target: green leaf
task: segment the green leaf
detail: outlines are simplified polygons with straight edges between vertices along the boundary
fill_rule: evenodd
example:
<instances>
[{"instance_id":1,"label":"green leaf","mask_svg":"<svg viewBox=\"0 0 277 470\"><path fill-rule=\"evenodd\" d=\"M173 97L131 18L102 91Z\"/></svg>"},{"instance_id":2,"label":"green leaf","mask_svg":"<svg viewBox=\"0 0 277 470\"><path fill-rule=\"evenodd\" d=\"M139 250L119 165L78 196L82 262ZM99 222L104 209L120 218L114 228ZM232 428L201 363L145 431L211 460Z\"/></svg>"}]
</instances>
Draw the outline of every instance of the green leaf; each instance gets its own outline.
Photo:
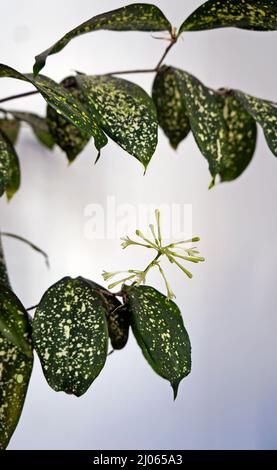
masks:
<instances>
[{"instance_id":1,"label":"green leaf","mask_svg":"<svg viewBox=\"0 0 277 470\"><path fill-rule=\"evenodd\" d=\"M184 326L181 314L176 304L152 287L148 286L129 287L125 286L124 293L126 304L131 316L131 324L133 332L140 347L146 359L154 370L161 376L170 381L172 387L174 392L174 398L176 398L179 384L182 379L190 373L191 369L191 348L188 334Z\"/></svg>"},{"instance_id":2,"label":"green leaf","mask_svg":"<svg viewBox=\"0 0 277 470\"><path fill-rule=\"evenodd\" d=\"M0 235L0 283L8 287L10 286L9 281L8 274L5 261L4 253L2 245L1 234Z\"/></svg>"},{"instance_id":3,"label":"green leaf","mask_svg":"<svg viewBox=\"0 0 277 470\"><path fill-rule=\"evenodd\" d=\"M253 117L260 125L263 129L266 140L269 147L273 154L277 157L277 110L276 106L270 103L258 98L249 95L239 91L234 91L234 96L238 99L241 104Z\"/></svg>"},{"instance_id":4,"label":"green leaf","mask_svg":"<svg viewBox=\"0 0 277 470\"><path fill-rule=\"evenodd\" d=\"M112 293L102 286L98 284L93 281L85 279L93 289L95 289L101 296L103 300L106 312L106 316L108 325L109 336L113 349L118 350L122 349L126 344L128 340L130 323L130 316L126 308Z\"/></svg>"},{"instance_id":5,"label":"green leaf","mask_svg":"<svg viewBox=\"0 0 277 470\"><path fill-rule=\"evenodd\" d=\"M0 354L1 358L0 365L0 449L5 449L7 446L20 418L25 399L33 364L33 357L29 358L24 354L15 346L11 343L0 333Z\"/></svg>"},{"instance_id":6,"label":"green leaf","mask_svg":"<svg viewBox=\"0 0 277 470\"><path fill-rule=\"evenodd\" d=\"M84 394L91 384L99 374L105 364L108 344L108 331L102 297L82 278L73 279L69 277L65 277L48 289L42 298L36 311L33 323L33 338L34 346L39 356L45 376L50 386L57 391L61 391L78 396Z\"/></svg>"},{"instance_id":7,"label":"green leaf","mask_svg":"<svg viewBox=\"0 0 277 470\"><path fill-rule=\"evenodd\" d=\"M79 75L77 79L84 96L92 113L98 115L99 122L105 133L130 154L136 157L143 165L146 170L157 145L157 121L156 112L153 101L145 91L140 87L133 83L123 79L111 76L93 76Z\"/></svg>"},{"instance_id":8,"label":"green leaf","mask_svg":"<svg viewBox=\"0 0 277 470\"><path fill-rule=\"evenodd\" d=\"M66 154L69 162L73 162L77 155L81 152L88 142L90 138L87 134L71 124L68 120L55 111L52 107L48 106L47 109L47 118L50 131L55 142ZM75 77L66 77L61 83L74 97L74 98L85 106L86 103L81 92L78 88L77 82Z\"/></svg>"},{"instance_id":9,"label":"green leaf","mask_svg":"<svg viewBox=\"0 0 277 470\"><path fill-rule=\"evenodd\" d=\"M17 140L20 128L20 124L18 120L14 119L0 119L0 131L2 131L8 138L14 146Z\"/></svg>"},{"instance_id":10,"label":"green leaf","mask_svg":"<svg viewBox=\"0 0 277 470\"><path fill-rule=\"evenodd\" d=\"M179 83L178 74L175 74L175 69L172 67L163 66L157 74L153 83L152 96L157 110L158 122L161 127L170 141L171 146L176 149L181 141L187 136L190 130L190 125L186 110L185 99Z\"/></svg>"},{"instance_id":11,"label":"green leaf","mask_svg":"<svg viewBox=\"0 0 277 470\"><path fill-rule=\"evenodd\" d=\"M14 116L17 120L25 122L30 125L35 135L41 144L50 149L52 149L54 145L54 141L49 131L48 125L46 119L34 113L26 112L13 111L9 110L8 112Z\"/></svg>"},{"instance_id":12,"label":"green leaf","mask_svg":"<svg viewBox=\"0 0 277 470\"><path fill-rule=\"evenodd\" d=\"M224 0L209 0L194 11L184 22L180 28L179 34L185 31L196 31L227 27L235 27L248 30L269 31L277 29L277 0Z\"/></svg>"},{"instance_id":13,"label":"green leaf","mask_svg":"<svg viewBox=\"0 0 277 470\"><path fill-rule=\"evenodd\" d=\"M47 57L60 51L74 38L86 33L99 30L124 31L171 31L171 25L158 7L150 4L133 4L111 11L98 15L79 25L70 31L52 46L45 51L36 56L36 61L34 65L34 75L38 74L40 70L44 67Z\"/></svg>"},{"instance_id":14,"label":"green leaf","mask_svg":"<svg viewBox=\"0 0 277 470\"><path fill-rule=\"evenodd\" d=\"M217 94L206 87L195 77L179 69L175 69L175 74L178 78L181 92L184 98L192 132L202 154L208 160L210 172L214 180L217 174L221 176L221 181L230 181L238 177L248 165L254 153L256 140L256 128L255 123L249 114L240 106L238 102L231 97Z\"/></svg>"},{"instance_id":15,"label":"green leaf","mask_svg":"<svg viewBox=\"0 0 277 470\"><path fill-rule=\"evenodd\" d=\"M20 185L20 170L18 158L15 150L13 146L9 140L4 133L0 131L0 195L1 197L5 191L9 201L18 189Z\"/></svg>"},{"instance_id":16,"label":"green leaf","mask_svg":"<svg viewBox=\"0 0 277 470\"><path fill-rule=\"evenodd\" d=\"M96 148L98 151L107 144L107 138L98 125L94 116L88 113L86 109L62 86L58 84L48 77L41 75L35 77L31 74L22 74L8 66L0 63L0 77L9 77L29 82L34 85L48 104L56 110L73 124L81 130L93 136Z\"/></svg>"},{"instance_id":17,"label":"green leaf","mask_svg":"<svg viewBox=\"0 0 277 470\"><path fill-rule=\"evenodd\" d=\"M20 301L17 297L7 286L0 284L0 334L5 337L8 341L14 345L24 354L29 357L32 357L32 346L30 340L30 335L28 315Z\"/></svg>"}]
</instances>

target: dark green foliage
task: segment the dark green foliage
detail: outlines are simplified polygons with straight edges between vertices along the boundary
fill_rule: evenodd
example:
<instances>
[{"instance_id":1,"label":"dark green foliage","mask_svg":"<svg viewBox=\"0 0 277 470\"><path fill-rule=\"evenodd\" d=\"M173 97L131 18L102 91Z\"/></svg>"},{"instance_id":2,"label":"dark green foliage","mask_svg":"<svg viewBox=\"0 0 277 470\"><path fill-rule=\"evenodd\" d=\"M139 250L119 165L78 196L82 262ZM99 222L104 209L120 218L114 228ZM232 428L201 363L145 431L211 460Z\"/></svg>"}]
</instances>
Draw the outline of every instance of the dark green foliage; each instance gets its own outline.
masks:
<instances>
[{"instance_id":1,"label":"dark green foliage","mask_svg":"<svg viewBox=\"0 0 277 470\"><path fill-rule=\"evenodd\" d=\"M11 111L9 110L8 112L13 115L16 120L20 121L25 122L30 125L35 135L41 144L50 149L52 149L54 145L54 141L49 131L48 125L46 119L34 113L27 112Z\"/></svg>"},{"instance_id":2,"label":"dark green foliage","mask_svg":"<svg viewBox=\"0 0 277 470\"><path fill-rule=\"evenodd\" d=\"M67 276L48 289L42 298L36 311L33 323L33 338L34 346L39 356L45 376L50 386L57 391L61 391L78 396L84 394L103 368L106 360L108 343L108 330L102 296L82 278L73 279Z\"/></svg>"},{"instance_id":3,"label":"dark green foliage","mask_svg":"<svg viewBox=\"0 0 277 470\"><path fill-rule=\"evenodd\" d=\"M55 109L48 105L47 110L47 119L50 132L52 137L55 142L66 154L69 162L72 162L83 149L90 139L86 132L81 131L80 129L73 125L65 118L56 111ZM78 88L77 82L75 77L67 77L60 83L64 88L70 92L73 97L85 107L86 101Z\"/></svg>"},{"instance_id":4,"label":"dark green foliage","mask_svg":"<svg viewBox=\"0 0 277 470\"><path fill-rule=\"evenodd\" d=\"M94 76L78 75L77 80L84 95L88 102L89 109L94 115L98 115L99 123L106 133L110 137L125 150L130 154L136 157L143 165L146 169L156 148L157 142L157 122L156 111L153 102L147 93L139 86L126 80L112 76Z\"/></svg>"},{"instance_id":5,"label":"dark green foliage","mask_svg":"<svg viewBox=\"0 0 277 470\"><path fill-rule=\"evenodd\" d=\"M174 392L174 398L176 398L179 384L182 379L190 373L191 369L191 347L189 337L183 323L181 314L176 304L152 287L148 286L129 287L125 286L124 291L126 302L126 306L130 314L132 330L143 353L146 359L154 370L161 376L170 381L172 387Z\"/></svg>"},{"instance_id":6,"label":"dark green foliage","mask_svg":"<svg viewBox=\"0 0 277 470\"><path fill-rule=\"evenodd\" d=\"M1 197L5 191L8 199L11 199L14 194L18 189L20 185L20 170L18 158L15 149L6 135L0 130L0 195Z\"/></svg>"},{"instance_id":7,"label":"dark green foliage","mask_svg":"<svg viewBox=\"0 0 277 470\"><path fill-rule=\"evenodd\" d=\"M194 11L184 22L180 28L179 34L185 31L196 31L226 27L235 27L249 30L268 31L277 29L277 0L209 0Z\"/></svg>"},{"instance_id":8,"label":"dark green foliage","mask_svg":"<svg viewBox=\"0 0 277 470\"><path fill-rule=\"evenodd\" d=\"M157 74L154 81L152 92L153 99L157 110L158 122L170 141L171 146L176 149L181 141L187 136L190 130L190 125L186 110L185 97L179 83L178 74L174 74L176 69L172 67L163 66Z\"/></svg>"},{"instance_id":9,"label":"dark green foliage","mask_svg":"<svg viewBox=\"0 0 277 470\"><path fill-rule=\"evenodd\" d=\"M86 33L99 30L126 31L162 31L166 30L171 31L171 25L157 6L148 4L133 4L108 12L96 16L78 26L69 32L47 50L36 56L36 61L34 67L34 75L38 74L40 70L44 67L47 57L60 51L74 38Z\"/></svg>"},{"instance_id":10,"label":"dark green foliage","mask_svg":"<svg viewBox=\"0 0 277 470\"><path fill-rule=\"evenodd\" d=\"M17 140L20 128L20 124L18 120L14 119L0 119L0 131L5 134L14 146Z\"/></svg>"}]
</instances>

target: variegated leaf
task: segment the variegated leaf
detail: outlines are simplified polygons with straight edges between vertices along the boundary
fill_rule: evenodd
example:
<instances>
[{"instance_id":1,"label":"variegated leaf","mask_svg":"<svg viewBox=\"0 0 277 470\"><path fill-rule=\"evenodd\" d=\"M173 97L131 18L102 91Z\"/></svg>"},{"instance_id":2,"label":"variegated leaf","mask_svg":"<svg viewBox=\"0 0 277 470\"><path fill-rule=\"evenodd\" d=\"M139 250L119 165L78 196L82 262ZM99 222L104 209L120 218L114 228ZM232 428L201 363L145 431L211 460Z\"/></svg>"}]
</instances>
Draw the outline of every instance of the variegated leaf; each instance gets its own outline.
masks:
<instances>
[{"instance_id":1,"label":"variegated leaf","mask_svg":"<svg viewBox=\"0 0 277 470\"><path fill-rule=\"evenodd\" d=\"M14 194L18 189L20 185L20 170L18 158L15 150L7 136L0 130L0 195L1 197L5 191L8 199L11 199Z\"/></svg>"},{"instance_id":2,"label":"variegated leaf","mask_svg":"<svg viewBox=\"0 0 277 470\"><path fill-rule=\"evenodd\" d=\"M90 139L90 136L73 125L66 119L62 116L54 109L48 105L47 110L47 116L48 124L52 137L57 145L66 153L69 162L72 162L83 149ZM66 77L60 84L71 93L74 98L85 106L85 102L83 95L79 89L75 77Z\"/></svg>"},{"instance_id":3,"label":"variegated leaf","mask_svg":"<svg viewBox=\"0 0 277 470\"><path fill-rule=\"evenodd\" d=\"M20 124L18 120L14 119L0 119L0 131L2 131L8 138L14 146L17 140L20 128Z\"/></svg>"},{"instance_id":4,"label":"variegated leaf","mask_svg":"<svg viewBox=\"0 0 277 470\"><path fill-rule=\"evenodd\" d=\"M48 56L59 52L74 38L86 33L99 30L126 31L171 31L171 25L158 7L150 4L139 4L133 4L95 16L70 31L52 46L40 54L36 56L36 61L34 67L34 74L36 75L44 66Z\"/></svg>"},{"instance_id":5,"label":"variegated leaf","mask_svg":"<svg viewBox=\"0 0 277 470\"><path fill-rule=\"evenodd\" d=\"M31 74L22 74L8 66L0 63L0 77L9 77L29 82L36 87L48 104L51 106L78 128L94 138L95 146L98 151L107 144L107 138L104 133L99 127L95 117L86 110L65 88L58 84L48 77L41 75L35 77Z\"/></svg>"},{"instance_id":6,"label":"variegated leaf","mask_svg":"<svg viewBox=\"0 0 277 470\"><path fill-rule=\"evenodd\" d=\"M126 305L131 317L131 324L133 332L140 347L146 359L154 370L161 376L170 381L172 387L174 392L174 398L176 398L180 381L191 372L191 347L188 334L184 326L182 317L179 309L176 304L152 287L148 286L129 287L124 286L124 294Z\"/></svg>"},{"instance_id":7,"label":"variegated leaf","mask_svg":"<svg viewBox=\"0 0 277 470\"><path fill-rule=\"evenodd\" d=\"M180 28L179 34L185 31L196 31L227 27L235 27L249 30L266 31L277 30L277 0L209 0L196 9L183 23Z\"/></svg>"},{"instance_id":8,"label":"variegated leaf","mask_svg":"<svg viewBox=\"0 0 277 470\"><path fill-rule=\"evenodd\" d=\"M98 115L99 123L106 133L111 138L125 150L130 154L136 157L143 165L146 170L157 145L157 119L156 112L153 101L149 96L142 88L135 84L126 80L112 76L93 76L79 75L77 79L84 96L92 113Z\"/></svg>"},{"instance_id":9,"label":"variegated leaf","mask_svg":"<svg viewBox=\"0 0 277 470\"><path fill-rule=\"evenodd\" d=\"M178 78L178 74L175 74L175 69L172 67L163 66L157 74L153 83L152 96L157 110L158 122L161 127L169 139L170 143L175 150L181 141L187 136L190 130L190 125L186 110L185 98L180 87Z\"/></svg>"},{"instance_id":10,"label":"variegated leaf","mask_svg":"<svg viewBox=\"0 0 277 470\"><path fill-rule=\"evenodd\" d=\"M71 279L67 276L49 288L43 296L36 311L33 323L33 338L34 346L39 356L45 376L50 386L57 391L61 391L78 396L84 394L103 368L106 360L108 343L108 330L102 297L82 278Z\"/></svg>"},{"instance_id":11,"label":"variegated leaf","mask_svg":"<svg viewBox=\"0 0 277 470\"><path fill-rule=\"evenodd\" d=\"M249 95L239 91L234 91L234 95L239 101L246 111L252 115L254 119L258 122L263 129L266 140L269 147L273 154L277 157L277 106L263 100Z\"/></svg>"}]
</instances>

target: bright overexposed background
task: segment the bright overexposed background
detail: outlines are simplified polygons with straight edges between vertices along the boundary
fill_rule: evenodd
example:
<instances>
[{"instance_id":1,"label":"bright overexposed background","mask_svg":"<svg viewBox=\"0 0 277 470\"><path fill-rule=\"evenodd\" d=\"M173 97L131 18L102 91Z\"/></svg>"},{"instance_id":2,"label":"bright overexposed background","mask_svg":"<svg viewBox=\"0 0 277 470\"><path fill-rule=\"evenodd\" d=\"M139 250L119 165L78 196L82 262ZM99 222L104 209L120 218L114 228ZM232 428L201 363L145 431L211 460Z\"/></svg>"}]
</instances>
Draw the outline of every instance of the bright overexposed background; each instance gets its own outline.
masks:
<instances>
[{"instance_id":1,"label":"bright overexposed background","mask_svg":"<svg viewBox=\"0 0 277 470\"><path fill-rule=\"evenodd\" d=\"M95 151L91 143L69 168L62 151L49 152L36 143L30 130L23 129L17 147L22 169L22 186L9 205L1 198L1 228L27 237L47 251L51 261L51 270L46 269L40 257L18 242L4 239L4 247L13 288L26 307L37 303L45 290L64 275L83 275L100 282L102 269L111 270L145 266L150 254L131 249L122 252L118 239L88 240L84 235L85 218L84 211L88 204L97 203L106 208L107 195L114 196L118 204L131 204L135 208L140 204L192 204L193 234L201 236L200 251L207 259L207 263L192 267L194 276L190 282L179 272L170 268L169 275L192 342L193 366L191 375L181 383L177 401L173 402L169 385L151 370L132 337L124 350L110 356L103 371L86 395L78 399L51 390L45 381L37 357L22 417L10 445L10 449L240 449L274 449L277 443L276 306L276 195L277 164L259 131L257 151L251 164L237 181L207 190L210 179L207 164L190 135L174 153L161 131L158 149L145 176L140 164L112 142L103 150L101 160L94 167ZM258 33L233 29L184 34L165 62L190 71L211 87L228 86L244 90L254 95L276 100L276 36L272 33ZM23 72L31 72L34 56L49 46L65 32L96 14L125 5L126 1L52 0L43 3L33 0L10 0L2 6L0 23L1 61ZM158 61L167 43L155 39L148 33L124 33L98 32L85 35L71 42L60 54L50 57L43 72L58 81L75 69L94 74L115 70L153 67ZM177 27L193 9L201 4L201 0L163 0L156 3ZM8 103L7 108L45 112L45 103L39 95ZM31 89L30 85L11 79L1 79L1 97ZM150 92L153 75L133 75L129 77ZM149 279L160 291L165 288L156 274Z\"/></svg>"}]
</instances>

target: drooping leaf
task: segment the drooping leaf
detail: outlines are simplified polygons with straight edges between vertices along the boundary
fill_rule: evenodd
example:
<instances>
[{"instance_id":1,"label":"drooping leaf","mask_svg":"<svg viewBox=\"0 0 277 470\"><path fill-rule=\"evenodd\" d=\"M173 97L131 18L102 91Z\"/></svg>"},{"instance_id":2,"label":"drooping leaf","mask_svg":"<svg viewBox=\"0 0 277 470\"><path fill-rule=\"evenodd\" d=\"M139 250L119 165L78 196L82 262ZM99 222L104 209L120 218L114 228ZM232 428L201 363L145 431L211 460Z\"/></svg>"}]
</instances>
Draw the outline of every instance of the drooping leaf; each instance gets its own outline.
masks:
<instances>
[{"instance_id":1,"label":"drooping leaf","mask_svg":"<svg viewBox=\"0 0 277 470\"><path fill-rule=\"evenodd\" d=\"M87 134L71 124L70 122L58 113L53 108L48 105L47 110L47 118L49 127L52 137L57 145L65 152L70 163L73 162L77 155L81 152L88 142L90 138ZM66 77L61 83L74 97L74 98L85 106L85 101L81 92L78 88L77 82L75 77Z\"/></svg>"},{"instance_id":2,"label":"drooping leaf","mask_svg":"<svg viewBox=\"0 0 277 470\"><path fill-rule=\"evenodd\" d=\"M9 113L13 115L17 120L25 122L30 125L35 135L41 144L50 149L52 149L54 145L54 141L49 131L48 125L46 119L34 113L27 112L11 111L9 109Z\"/></svg>"},{"instance_id":3,"label":"drooping leaf","mask_svg":"<svg viewBox=\"0 0 277 470\"><path fill-rule=\"evenodd\" d=\"M277 107L270 103L263 100L238 91L234 91L234 96L238 99L241 104L253 117L260 125L263 129L266 140L269 147L275 156L277 156Z\"/></svg>"},{"instance_id":4,"label":"drooping leaf","mask_svg":"<svg viewBox=\"0 0 277 470\"><path fill-rule=\"evenodd\" d=\"M0 236L0 283L8 287L10 286L9 284L9 280L6 266L3 248L2 245L1 234Z\"/></svg>"},{"instance_id":5,"label":"drooping leaf","mask_svg":"<svg viewBox=\"0 0 277 470\"><path fill-rule=\"evenodd\" d=\"M255 152L257 135L257 128L255 120L251 116L241 105L238 101L231 96L221 96L223 116L226 127L226 147L222 153L222 158L219 162L219 166L218 173L222 182L225 181L231 181L241 175L250 162Z\"/></svg>"},{"instance_id":6,"label":"drooping leaf","mask_svg":"<svg viewBox=\"0 0 277 470\"><path fill-rule=\"evenodd\" d=\"M22 74L8 66L0 63L0 77L9 77L29 82L35 86L47 103L55 109L73 124L81 130L93 136L96 148L98 151L107 144L107 138L98 125L95 117L84 108L64 87L58 84L48 77L41 75L35 77L31 74Z\"/></svg>"},{"instance_id":7,"label":"drooping leaf","mask_svg":"<svg viewBox=\"0 0 277 470\"><path fill-rule=\"evenodd\" d=\"M190 373L191 367L191 347L188 334L184 326L181 314L177 305L155 289L149 286L127 287L125 285L124 290L126 305L131 317L131 324L133 332L142 351L146 359L154 370L161 376L170 381L172 387L174 392L174 398L176 398L179 384L182 379Z\"/></svg>"},{"instance_id":8,"label":"drooping leaf","mask_svg":"<svg viewBox=\"0 0 277 470\"><path fill-rule=\"evenodd\" d=\"M0 420L0 449L4 449L6 448L17 425L21 414L32 370L33 362L33 358L28 357L24 354L15 346L11 343L0 333Z\"/></svg>"},{"instance_id":9,"label":"drooping leaf","mask_svg":"<svg viewBox=\"0 0 277 470\"><path fill-rule=\"evenodd\" d=\"M187 117L185 100L179 85L178 74L175 74L175 69L172 67L163 66L157 74L154 81L152 92L152 96L157 110L158 122L161 127L169 139L173 148L176 149L181 141L187 136L190 130L189 118Z\"/></svg>"},{"instance_id":10,"label":"drooping leaf","mask_svg":"<svg viewBox=\"0 0 277 470\"><path fill-rule=\"evenodd\" d=\"M17 140L20 128L20 124L18 120L14 119L0 119L0 129L8 138L14 146Z\"/></svg>"},{"instance_id":11,"label":"drooping leaf","mask_svg":"<svg viewBox=\"0 0 277 470\"><path fill-rule=\"evenodd\" d=\"M74 38L83 34L99 30L124 31L171 31L171 25L158 7L150 4L133 4L111 11L98 15L79 25L65 35L52 46L40 54L35 57L36 61L34 65L34 75L38 74L40 70L44 67L47 57L60 51Z\"/></svg>"},{"instance_id":12,"label":"drooping leaf","mask_svg":"<svg viewBox=\"0 0 277 470\"><path fill-rule=\"evenodd\" d=\"M98 114L99 122L101 126L107 134L111 138L125 150L130 154L134 156L143 164L146 169L156 148L157 142L157 121L156 112L153 101L145 91L140 87L133 83L123 79L111 76L94 76L78 75L77 80L84 95L93 114Z\"/></svg>"},{"instance_id":13,"label":"drooping leaf","mask_svg":"<svg viewBox=\"0 0 277 470\"><path fill-rule=\"evenodd\" d=\"M220 175L222 181L229 181L238 177L248 165L254 153L256 140L256 128L255 123L249 114L231 97L222 96L212 91L206 87L195 77L179 69L175 69L175 75L178 77L180 89L185 101L187 114L189 118L191 130L202 154L208 160L210 172L213 178L212 185L216 175Z\"/></svg>"},{"instance_id":14,"label":"drooping leaf","mask_svg":"<svg viewBox=\"0 0 277 470\"><path fill-rule=\"evenodd\" d=\"M6 286L0 283L0 334L19 349L22 353L29 357L32 357L32 346L30 340L30 333L28 315L20 301L14 293Z\"/></svg>"},{"instance_id":15,"label":"drooping leaf","mask_svg":"<svg viewBox=\"0 0 277 470\"><path fill-rule=\"evenodd\" d=\"M108 332L103 301L99 293L92 289L86 281L80 278L72 279L67 276L49 288L43 296L36 311L33 323L33 338L34 346L39 356L45 376L50 386L57 391L61 391L78 396L84 394L91 384L99 374L105 364L108 344Z\"/></svg>"},{"instance_id":16,"label":"drooping leaf","mask_svg":"<svg viewBox=\"0 0 277 470\"><path fill-rule=\"evenodd\" d=\"M184 22L180 28L179 34L185 31L196 31L227 27L235 27L248 30L265 31L277 30L277 0L209 0L196 9Z\"/></svg>"},{"instance_id":17,"label":"drooping leaf","mask_svg":"<svg viewBox=\"0 0 277 470\"><path fill-rule=\"evenodd\" d=\"M106 316L108 325L109 336L113 349L118 350L122 349L126 344L128 340L130 324L130 316L126 308L112 293L102 286L98 284L93 281L85 279L93 289L95 289L101 296L103 300L106 312Z\"/></svg>"},{"instance_id":18,"label":"drooping leaf","mask_svg":"<svg viewBox=\"0 0 277 470\"><path fill-rule=\"evenodd\" d=\"M5 191L9 201L18 189L20 185L20 170L18 158L15 150L13 146L9 140L4 133L0 131L0 195L1 197Z\"/></svg>"}]
</instances>

